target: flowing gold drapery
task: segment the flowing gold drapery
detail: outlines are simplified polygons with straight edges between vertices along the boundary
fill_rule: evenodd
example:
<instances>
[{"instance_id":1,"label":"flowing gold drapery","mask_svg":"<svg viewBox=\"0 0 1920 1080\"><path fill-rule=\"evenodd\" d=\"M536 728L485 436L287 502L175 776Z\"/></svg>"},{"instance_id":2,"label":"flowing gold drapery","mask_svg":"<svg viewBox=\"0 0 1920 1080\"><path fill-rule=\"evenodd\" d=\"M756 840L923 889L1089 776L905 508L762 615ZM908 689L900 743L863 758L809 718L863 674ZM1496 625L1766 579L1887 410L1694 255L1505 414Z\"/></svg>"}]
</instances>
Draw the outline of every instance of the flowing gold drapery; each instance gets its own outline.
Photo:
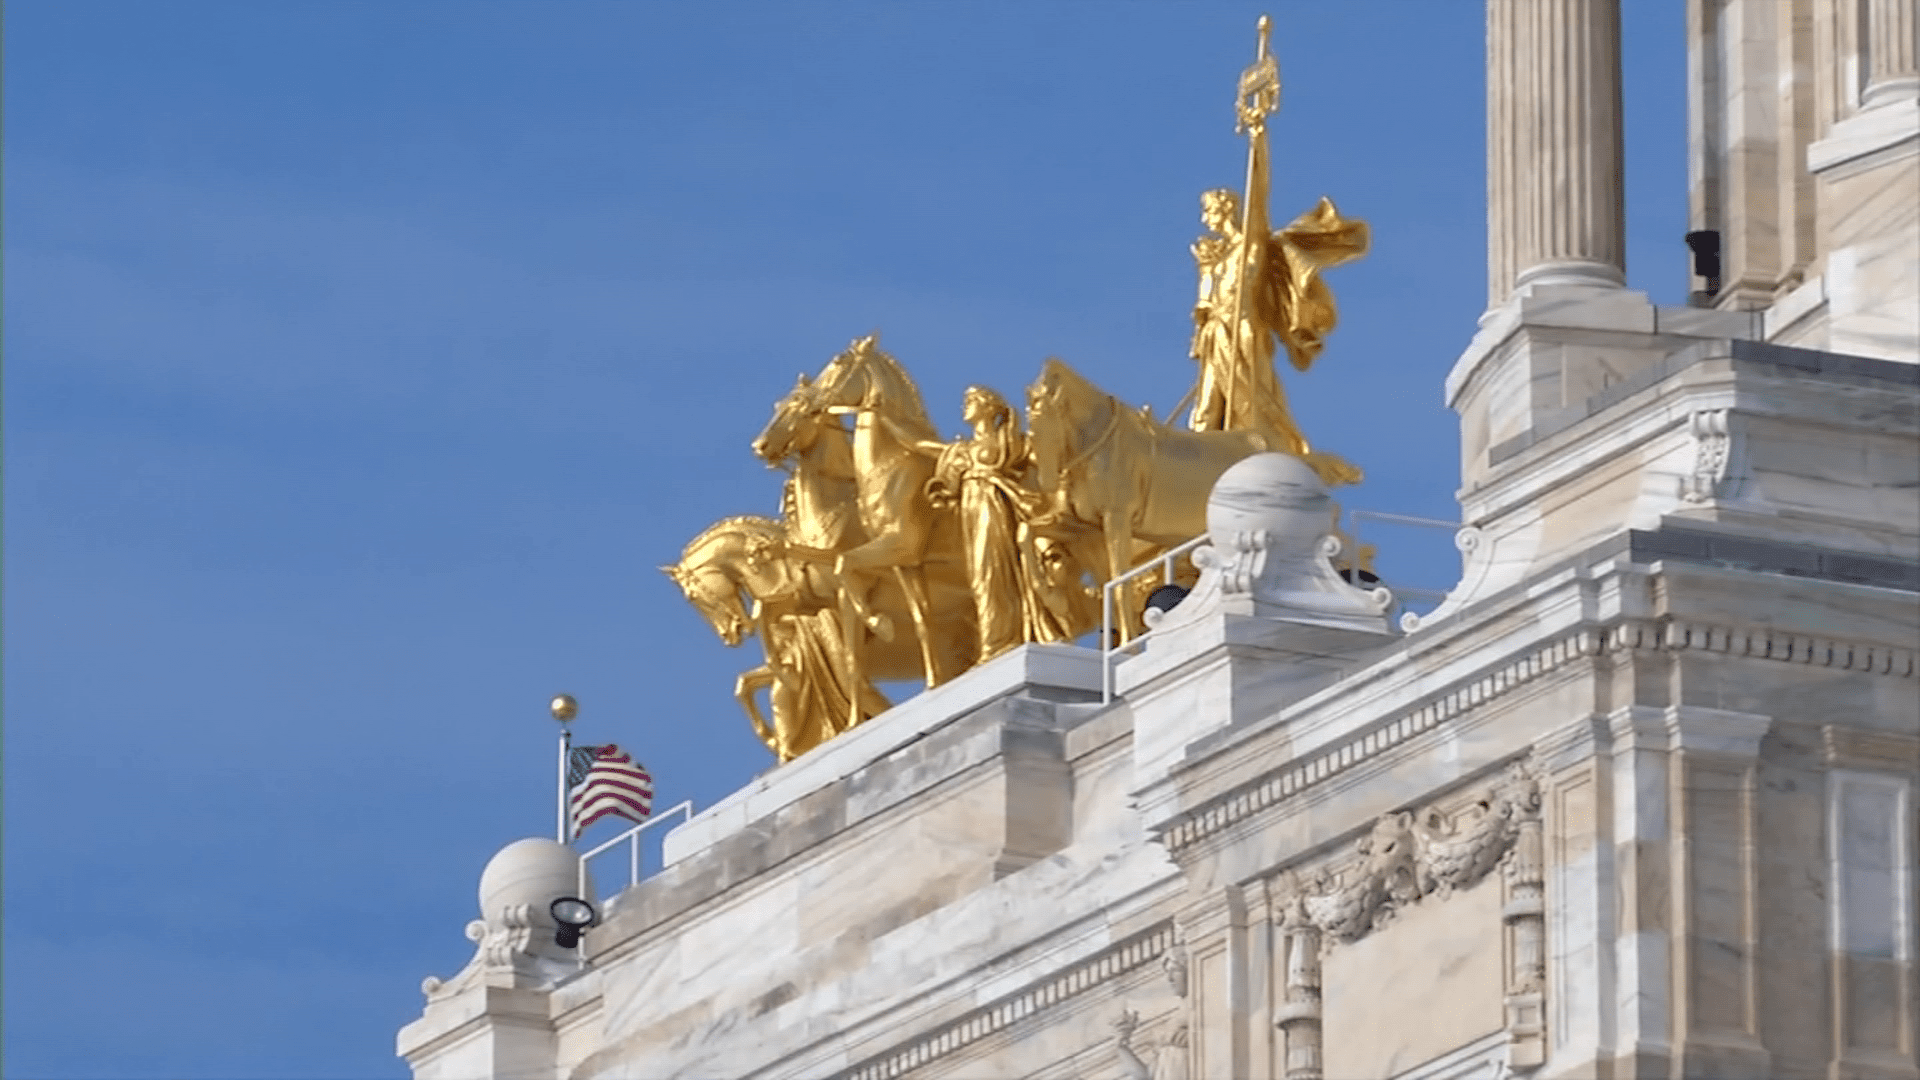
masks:
<instances>
[{"instance_id":1,"label":"flowing gold drapery","mask_svg":"<svg viewBox=\"0 0 1920 1080\"><path fill-rule=\"evenodd\" d=\"M1272 230L1268 210L1271 169L1266 117L1278 102L1278 72L1266 46L1266 25L1263 20L1258 59L1242 76L1237 109L1241 128L1250 137L1247 182L1243 196L1220 188L1202 195L1202 221L1209 231L1191 246L1200 278L1190 355L1200 365L1188 424L1194 431L1253 431L1269 436L1279 450L1306 457L1312 449L1292 417L1274 365L1278 346L1284 346L1293 367L1303 373L1311 366L1337 322L1337 308L1320 271L1365 255L1371 238L1366 223L1342 217L1327 197L1283 229Z\"/></svg>"}]
</instances>

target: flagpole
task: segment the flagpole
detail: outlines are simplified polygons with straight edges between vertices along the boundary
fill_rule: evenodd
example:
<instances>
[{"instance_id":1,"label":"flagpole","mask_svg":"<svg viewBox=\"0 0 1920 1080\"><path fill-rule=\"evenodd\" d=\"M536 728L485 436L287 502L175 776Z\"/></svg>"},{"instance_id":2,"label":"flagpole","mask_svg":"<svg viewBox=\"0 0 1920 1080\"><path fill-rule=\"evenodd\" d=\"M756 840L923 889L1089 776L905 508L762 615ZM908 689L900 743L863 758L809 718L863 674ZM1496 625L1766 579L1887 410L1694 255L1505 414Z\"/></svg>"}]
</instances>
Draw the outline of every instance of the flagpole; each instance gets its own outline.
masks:
<instances>
[{"instance_id":1,"label":"flagpole","mask_svg":"<svg viewBox=\"0 0 1920 1080\"><path fill-rule=\"evenodd\" d=\"M558 754L557 775L556 825L557 841L563 844L570 844L572 840L569 816L567 783L571 745L568 724L577 714L577 703L571 696L563 694L553 698L550 703L550 711L553 717L561 726Z\"/></svg>"}]
</instances>

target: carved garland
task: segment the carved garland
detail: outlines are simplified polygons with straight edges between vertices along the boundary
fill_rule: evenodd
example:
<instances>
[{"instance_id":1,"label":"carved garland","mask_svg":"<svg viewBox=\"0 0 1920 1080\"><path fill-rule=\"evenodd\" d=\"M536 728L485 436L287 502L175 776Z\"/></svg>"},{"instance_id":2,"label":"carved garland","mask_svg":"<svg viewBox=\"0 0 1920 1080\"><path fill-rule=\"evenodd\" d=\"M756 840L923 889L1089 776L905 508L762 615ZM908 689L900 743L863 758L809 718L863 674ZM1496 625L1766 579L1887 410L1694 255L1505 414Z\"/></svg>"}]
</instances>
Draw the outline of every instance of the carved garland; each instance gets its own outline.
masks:
<instances>
[{"instance_id":1,"label":"carved garland","mask_svg":"<svg viewBox=\"0 0 1920 1080\"><path fill-rule=\"evenodd\" d=\"M1280 878L1275 915L1287 942L1286 986L1274 1023L1286 1033L1286 1080L1321 1080L1322 1007L1320 969L1322 951L1336 944L1351 942L1385 926L1398 911L1431 896L1439 899L1476 884L1503 865L1511 896L1503 917L1513 941L1506 999L1510 1065L1521 1069L1544 1061L1544 918L1540 791L1536 767L1525 759L1512 763L1457 820L1450 822L1433 806L1418 814L1402 811L1381 816L1354 846L1351 859L1339 870L1289 871Z\"/></svg>"}]
</instances>

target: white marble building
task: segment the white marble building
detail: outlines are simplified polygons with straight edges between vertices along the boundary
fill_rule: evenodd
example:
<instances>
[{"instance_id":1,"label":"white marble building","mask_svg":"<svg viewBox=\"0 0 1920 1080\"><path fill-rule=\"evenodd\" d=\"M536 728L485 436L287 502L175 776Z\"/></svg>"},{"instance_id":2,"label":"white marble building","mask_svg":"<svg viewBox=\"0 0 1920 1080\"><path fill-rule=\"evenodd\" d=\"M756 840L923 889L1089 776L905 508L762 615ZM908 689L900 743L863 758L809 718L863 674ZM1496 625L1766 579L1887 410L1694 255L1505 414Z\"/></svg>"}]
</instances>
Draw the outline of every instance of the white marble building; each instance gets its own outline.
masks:
<instances>
[{"instance_id":1,"label":"white marble building","mask_svg":"<svg viewBox=\"0 0 1920 1080\"><path fill-rule=\"evenodd\" d=\"M1916 863L1920 741L1920 103L1915 0L1691 0L1694 228L1720 234L1719 279L1687 308L1660 307L1622 286L1618 0L1489 0L1489 309L1445 385L1462 425L1463 580L1437 612L1391 626L1382 599L1334 577L1319 534L1325 493L1294 459L1261 455L1233 468L1213 493L1203 581L1115 671L1116 694L1103 705L1099 653L1036 645L1001 657L772 772L669 834L664 871L607 899L580 966L553 946L545 902L573 890L573 855L549 841L520 841L488 867L470 966L428 986L425 1014L400 1032L398 1049L420 1079L712 1080L1398 1078L1920 1078Z\"/></svg>"}]
</instances>

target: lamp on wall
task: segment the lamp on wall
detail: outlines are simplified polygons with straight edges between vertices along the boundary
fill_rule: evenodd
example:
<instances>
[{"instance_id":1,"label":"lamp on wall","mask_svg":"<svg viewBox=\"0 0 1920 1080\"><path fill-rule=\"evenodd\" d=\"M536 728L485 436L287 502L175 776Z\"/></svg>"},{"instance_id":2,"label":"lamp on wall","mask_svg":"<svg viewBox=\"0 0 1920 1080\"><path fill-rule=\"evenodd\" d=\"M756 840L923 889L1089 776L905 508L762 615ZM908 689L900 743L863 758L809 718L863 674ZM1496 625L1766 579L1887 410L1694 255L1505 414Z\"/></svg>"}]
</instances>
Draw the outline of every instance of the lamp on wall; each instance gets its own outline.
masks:
<instances>
[{"instance_id":1,"label":"lamp on wall","mask_svg":"<svg viewBox=\"0 0 1920 1080\"><path fill-rule=\"evenodd\" d=\"M553 901L550 906L550 912L558 926L555 937L556 944L562 948L576 948L585 931L597 922L597 911L591 903L575 897L563 897Z\"/></svg>"}]
</instances>

